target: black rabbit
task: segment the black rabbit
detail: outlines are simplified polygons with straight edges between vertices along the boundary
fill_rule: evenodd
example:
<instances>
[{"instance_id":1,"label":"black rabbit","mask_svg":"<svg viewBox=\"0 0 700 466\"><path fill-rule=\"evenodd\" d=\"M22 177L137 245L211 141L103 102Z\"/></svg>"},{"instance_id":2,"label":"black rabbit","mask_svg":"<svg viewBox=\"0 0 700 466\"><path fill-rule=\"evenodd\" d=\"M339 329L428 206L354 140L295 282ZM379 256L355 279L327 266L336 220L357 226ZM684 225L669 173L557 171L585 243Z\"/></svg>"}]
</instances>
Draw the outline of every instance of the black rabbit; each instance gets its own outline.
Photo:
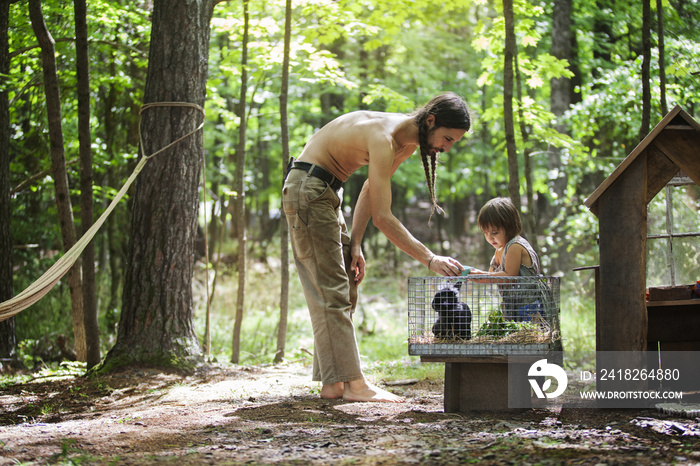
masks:
<instances>
[{"instance_id":1,"label":"black rabbit","mask_svg":"<svg viewBox=\"0 0 700 466\"><path fill-rule=\"evenodd\" d=\"M465 340L471 339L471 325L472 315L468 305L464 302L459 301L459 292L462 282L456 282L455 285L450 284L436 293L432 301L432 308L439 314L433 325L432 331L436 338L450 339L459 338Z\"/></svg>"}]
</instances>

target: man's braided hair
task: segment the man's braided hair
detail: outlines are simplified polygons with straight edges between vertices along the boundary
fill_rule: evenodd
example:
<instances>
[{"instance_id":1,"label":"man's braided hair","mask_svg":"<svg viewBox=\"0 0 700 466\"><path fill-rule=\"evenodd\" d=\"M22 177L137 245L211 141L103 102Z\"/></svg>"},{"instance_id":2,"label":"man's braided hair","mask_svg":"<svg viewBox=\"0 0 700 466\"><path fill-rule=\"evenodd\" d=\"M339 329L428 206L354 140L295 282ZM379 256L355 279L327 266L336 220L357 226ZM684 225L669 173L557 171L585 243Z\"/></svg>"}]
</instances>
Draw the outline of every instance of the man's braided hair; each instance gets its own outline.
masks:
<instances>
[{"instance_id":1,"label":"man's braided hair","mask_svg":"<svg viewBox=\"0 0 700 466\"><path fill-rule=\"evenodd\" d=\"M471 120L468 107L461 97L451 91L437 96L430 100L426 105L411 114L419 129L419 138L421 153L421 157L425 173L432 205L431 210L431 217L435 210L444 211L438 206L435 192L436 170L438 159L438 154L432 154L429 139L431 132L428 127L426 121L429 115L434 115L435 121L432 131L441 127L469 131L471 124Z\"/></svg>"}]
</instances>

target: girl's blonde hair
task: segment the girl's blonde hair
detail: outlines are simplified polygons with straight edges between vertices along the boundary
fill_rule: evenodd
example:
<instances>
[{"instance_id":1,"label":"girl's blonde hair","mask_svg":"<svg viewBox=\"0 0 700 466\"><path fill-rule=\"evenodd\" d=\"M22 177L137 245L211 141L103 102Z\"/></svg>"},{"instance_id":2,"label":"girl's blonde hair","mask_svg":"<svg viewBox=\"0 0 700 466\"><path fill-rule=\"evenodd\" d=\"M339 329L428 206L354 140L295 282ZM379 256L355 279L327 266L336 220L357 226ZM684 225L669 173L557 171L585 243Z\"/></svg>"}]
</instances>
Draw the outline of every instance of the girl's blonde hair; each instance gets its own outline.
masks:
<instances>
[{"instance_id":1,"label":"girl's blonde hair","mask_svg":"<svg viewBox=\"0 0 700 466\"><path fill-rule=\"evenodd\" d=\"M480 229L484 231L490 227L500 228L504 229L508 240L509 240L522 233L522 224L519 211L516 208L510 198L503 197L500 197L489 200L481 209L477 219Z\"/></svg>"}]
</instances>

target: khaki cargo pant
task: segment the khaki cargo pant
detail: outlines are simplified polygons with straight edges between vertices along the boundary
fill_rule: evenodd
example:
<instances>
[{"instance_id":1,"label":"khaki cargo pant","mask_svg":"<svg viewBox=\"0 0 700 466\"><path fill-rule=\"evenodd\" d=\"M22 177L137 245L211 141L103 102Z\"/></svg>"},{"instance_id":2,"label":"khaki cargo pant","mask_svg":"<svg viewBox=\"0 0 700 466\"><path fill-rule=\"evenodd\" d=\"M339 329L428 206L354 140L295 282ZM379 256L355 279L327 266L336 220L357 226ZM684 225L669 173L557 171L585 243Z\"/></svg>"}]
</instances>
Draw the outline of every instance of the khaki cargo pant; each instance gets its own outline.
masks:
<instances>
[{"instance_id":1,"label":"khaki cargo pant","mask_svg":"<svg viewBox=\"0 0 700 466\"><path fill-rule=\"evenodd\" d=\"M320 381L325 385L356 380L364 377L361 370L359 353L352 318L352 314L357 302L357 289L354 280L350 280L350 238L340 207L340 197L325 182L298 169L291 169L283 189L283 205L289 228L291 243L297 271L303 288L312 323L314 340L313 381Z\"/></svg>"}]
</instances>

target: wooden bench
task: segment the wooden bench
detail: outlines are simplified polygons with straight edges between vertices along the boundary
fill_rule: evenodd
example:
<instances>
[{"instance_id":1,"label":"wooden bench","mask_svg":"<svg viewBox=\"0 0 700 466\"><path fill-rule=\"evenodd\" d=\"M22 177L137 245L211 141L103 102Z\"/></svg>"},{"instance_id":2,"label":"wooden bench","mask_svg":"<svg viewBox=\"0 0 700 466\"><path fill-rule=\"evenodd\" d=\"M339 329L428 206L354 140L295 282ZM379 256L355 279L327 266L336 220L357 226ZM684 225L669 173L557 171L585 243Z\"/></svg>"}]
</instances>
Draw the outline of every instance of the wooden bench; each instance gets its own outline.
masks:
<instances>
[{"instance_id":1,"label":"wooden bench","mask_svg":"<svg viewBox=\"0 0 700 466\"><path fill-rule=\"evenodd\" d=\"M534 362L548 356L513 356L500 355L496 356L471 356L449 357L421 356L421 362L429 363L440 362L445 362L444 412L458 412L488 410L504 410L509 409L509 404L521 408L528 408L532 406L531 388L527 376L529 368Z\"/></svg>"}]
</instances>

